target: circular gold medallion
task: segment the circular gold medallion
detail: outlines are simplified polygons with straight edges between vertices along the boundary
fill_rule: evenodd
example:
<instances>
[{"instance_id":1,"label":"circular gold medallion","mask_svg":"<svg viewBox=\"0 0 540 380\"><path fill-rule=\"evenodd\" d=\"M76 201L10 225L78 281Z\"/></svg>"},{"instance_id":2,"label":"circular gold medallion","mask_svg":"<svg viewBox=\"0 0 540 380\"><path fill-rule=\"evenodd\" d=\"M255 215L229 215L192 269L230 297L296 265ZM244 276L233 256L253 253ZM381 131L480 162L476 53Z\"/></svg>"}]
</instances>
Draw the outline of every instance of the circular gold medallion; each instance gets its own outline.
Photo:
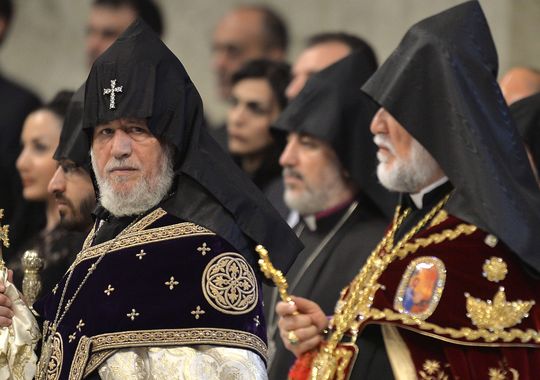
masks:
<instances>
[{"instance_id":1,"label":"circular gold medallion","mask_svg":"<svg viewBox=\"0 0 540 380\"><path fill-rule=\"evenodd\" d=\"M217 310L226 314L243 314L253 310L257 303L258 297L257 281L253 270L242 256L237 253L227 252L219 255L212 259L207 265L202 276L202 290L205 297L209 304Z\"/></svg>"}]
</instances>

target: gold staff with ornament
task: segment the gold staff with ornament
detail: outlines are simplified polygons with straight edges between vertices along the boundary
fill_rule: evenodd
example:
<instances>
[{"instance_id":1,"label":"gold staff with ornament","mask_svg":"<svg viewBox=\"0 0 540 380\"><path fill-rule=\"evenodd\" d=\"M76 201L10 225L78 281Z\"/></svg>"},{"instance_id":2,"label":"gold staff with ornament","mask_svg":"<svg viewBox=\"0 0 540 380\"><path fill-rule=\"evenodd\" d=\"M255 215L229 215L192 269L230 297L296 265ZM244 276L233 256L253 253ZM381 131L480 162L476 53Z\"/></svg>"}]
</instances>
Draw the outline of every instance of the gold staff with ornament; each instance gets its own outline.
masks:
<instances>
[{"instance_id":1,"label":"gold staff with ornament","mask_svg":"<svg viewBox=\"0 0 540 380\"><path fill-rule=\"evenodd\" d=\"M277 288L281 299L286 302L290 303L294 302L290 296L287 291L288 285L285 277L283 273L279 270L275 268L271 262L269 257L268 252L262 245L258 245L255 249L258 254L260 258L258 261L258 263L263 274L269 279L273 281ZM294 331L289 331L287 338L292 345L298 344L299 340ZM297 315L298 313L294 311L293 315Z\"/></svg>"},{"instance_id":2,"label":"gold staff with ornament","mask_svg":"<svg viewBox=\"0 0 540 380\"><path fill-rule=\"evenodd\" d=\"M0 240L3 244L0 244L0 271L7 271L7 268L5 267L5 263L3 259L2 249L2 245L9 249L9 239L8 235L9 231L9 225L5 225L3 226L1 225L1 221L3 218L4 214L4 210L0 208Z\"/></svg>"}]
</instances>

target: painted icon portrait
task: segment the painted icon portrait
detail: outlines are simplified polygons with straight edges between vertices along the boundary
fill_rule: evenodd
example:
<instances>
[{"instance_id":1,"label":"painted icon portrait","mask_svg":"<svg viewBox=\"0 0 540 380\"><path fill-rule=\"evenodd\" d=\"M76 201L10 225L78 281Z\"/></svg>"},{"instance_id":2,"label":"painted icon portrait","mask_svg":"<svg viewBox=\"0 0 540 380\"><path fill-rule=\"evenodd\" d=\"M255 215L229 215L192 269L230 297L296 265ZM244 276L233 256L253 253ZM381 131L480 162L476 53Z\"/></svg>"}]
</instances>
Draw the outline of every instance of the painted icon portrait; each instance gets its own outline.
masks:
<instances>
[{"instance_id":1,"label":"painted icon portrait","mask_svg":"<svg viewBox=\"0 0 540 380\"><path fill-rule=\"evenodd\" d=\"M422 257L412 261L408 266L403 276L394 300L394 308L401 313L405 313L417 318L425 319L431 315L435 309L441 297L446 277L446 272L444 264L440 259L433 257Z\"/></svg>"}]
</instances>

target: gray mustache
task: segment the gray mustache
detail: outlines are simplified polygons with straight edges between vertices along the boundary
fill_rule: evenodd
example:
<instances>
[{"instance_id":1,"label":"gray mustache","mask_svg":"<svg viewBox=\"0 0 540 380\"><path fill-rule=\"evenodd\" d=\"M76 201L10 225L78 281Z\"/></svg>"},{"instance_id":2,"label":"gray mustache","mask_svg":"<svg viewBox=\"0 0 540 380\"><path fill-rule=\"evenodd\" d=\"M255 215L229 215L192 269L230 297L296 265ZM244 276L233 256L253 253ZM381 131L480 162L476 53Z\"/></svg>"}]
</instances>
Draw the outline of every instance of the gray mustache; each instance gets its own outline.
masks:
<instances>
[{"instance_id":1,"label":"gray mustache","mask_svg":"<svg viewBox=\"0 0 540 380\"><path fill-rule=\"evenodd\" d=\"M120 168L139 169L139 167L138 166L131 163L127 160L124 160L112 159L106 164L105 169L108 172Z\"/></svg>"},{"instance_id":2,"label":"gray mustache","mask_svg":"<svg viewBox=\"0 0 540 380\"><path fill-rule=\"evenodd\" d=\"M289 167L285 167L282 172L283 177L284 176L288 176L296 178L300 180L303 180L303 176L299 172L294 169Z\"/></svg>"}]
</instances>

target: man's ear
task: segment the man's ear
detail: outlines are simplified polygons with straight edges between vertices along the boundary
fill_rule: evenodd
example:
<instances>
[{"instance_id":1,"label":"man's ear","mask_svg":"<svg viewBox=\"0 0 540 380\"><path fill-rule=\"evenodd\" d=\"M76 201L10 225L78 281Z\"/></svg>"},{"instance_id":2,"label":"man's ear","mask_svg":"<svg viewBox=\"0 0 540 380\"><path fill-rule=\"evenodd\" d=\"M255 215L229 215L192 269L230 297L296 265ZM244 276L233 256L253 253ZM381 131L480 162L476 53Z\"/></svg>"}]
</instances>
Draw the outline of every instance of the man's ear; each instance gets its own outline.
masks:
<instances>
[{"instance_id":1,"label":"man's ear","mask_svg":"<svg viewBox=\"0 0 540 380\"><path fill-rule=\"evenodd\" d=\"M285 59L286 57L286 52L283 50L279 48L270 48L267 52L267 58L274 61L281 61Z\"/></svg>"}]
</instances>

